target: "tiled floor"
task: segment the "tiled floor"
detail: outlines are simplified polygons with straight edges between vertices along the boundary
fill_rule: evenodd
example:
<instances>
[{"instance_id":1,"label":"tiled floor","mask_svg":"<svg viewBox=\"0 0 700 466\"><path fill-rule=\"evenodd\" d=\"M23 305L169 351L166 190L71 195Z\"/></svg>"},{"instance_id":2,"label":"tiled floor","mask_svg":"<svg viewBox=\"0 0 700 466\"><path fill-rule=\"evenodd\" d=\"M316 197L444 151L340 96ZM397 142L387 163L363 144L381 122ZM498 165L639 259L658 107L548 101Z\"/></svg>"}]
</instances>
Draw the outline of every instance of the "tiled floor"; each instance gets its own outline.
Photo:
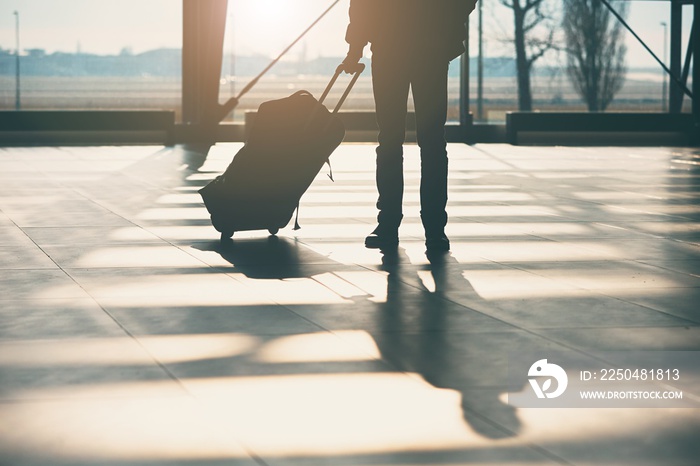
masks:
<instances>
[{"instance_id":1,"label":"tiled floor","mask_svg":"<svg viewBox=\"0 0 700 466\"><path fill-rule=\"evenodd\" d=\"M700 408L518 408L507 403L509 354L560 350L585 354L599 350L700 350L700 152L696 149L475 146L451 145L450 216L451 255L431 262L425 257L417 203L418 162L416 146L406 147L406 216L397 255L364 249L363 238L374 226L373 146L344 144L332 157L335 184L322 172L301 202L301 230L284 229L273 239L264 231L235 234L233 242L221 246L196 191L225 167L239 145L215 145L207 157L182 147L66 147L0 148L0 465L357 465L697 465L700 457ZM686 385L686 399L698 401L700 383Z\"/></svg>"}]
</instances>

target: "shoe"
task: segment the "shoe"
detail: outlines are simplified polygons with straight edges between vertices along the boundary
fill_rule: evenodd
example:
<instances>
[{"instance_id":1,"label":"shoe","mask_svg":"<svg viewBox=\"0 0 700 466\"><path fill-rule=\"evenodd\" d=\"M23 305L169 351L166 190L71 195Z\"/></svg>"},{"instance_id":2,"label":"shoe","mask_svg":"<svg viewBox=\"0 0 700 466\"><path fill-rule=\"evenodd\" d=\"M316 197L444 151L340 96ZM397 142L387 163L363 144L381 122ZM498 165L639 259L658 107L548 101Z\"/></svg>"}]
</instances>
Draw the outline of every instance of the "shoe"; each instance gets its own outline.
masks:
<instances>
[{"instance_id":1,"label":"shoe","mask_svg":"<svg viewBox=\"0 0 700 466\"><path fill-rule=\"evenodd\" d=\"M371 249L383 249L396 248L399 242L398 233L398 229L383 228L379 225L370 235L365 238L365 247Z\"/></svg>"},{"instance_id":2,"label":"shoe","mask_svg":"<svg viewBox=\"0 0 700 466\"><path fill-rule=\"evenodd\" d=\"M443 233L427 236L425 244L428 252L446 252L450 250L450 242L444 232Z\"/></svg>"}]
</instances>

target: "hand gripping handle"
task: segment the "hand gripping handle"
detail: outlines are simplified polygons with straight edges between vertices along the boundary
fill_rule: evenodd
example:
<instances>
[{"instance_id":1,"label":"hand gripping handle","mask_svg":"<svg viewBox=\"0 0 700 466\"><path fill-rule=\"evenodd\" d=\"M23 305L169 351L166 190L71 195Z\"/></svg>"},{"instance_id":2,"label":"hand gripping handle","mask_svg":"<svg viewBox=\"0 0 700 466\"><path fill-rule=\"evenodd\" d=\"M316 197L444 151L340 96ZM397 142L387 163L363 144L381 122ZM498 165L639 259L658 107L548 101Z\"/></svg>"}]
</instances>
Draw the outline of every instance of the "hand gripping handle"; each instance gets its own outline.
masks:
<instances>
[{"instance_id":1,"label":"hand gripping handle","mask_svg":"<svg viewBox=\"0 0 700 466\"><path fill-rule=\"evenodd\" d=\"M356 68L353 73L353 77L346 88L343 94L336 105L332 113L337 113L345 101L350 92L357 81L360 75L365 70L365 65L361 63L358 63ZM333 86L344 69L342 64L337 67L337 68L334 74L319 100L319 103L323 103Z\"/></svg>"}]
</instances>

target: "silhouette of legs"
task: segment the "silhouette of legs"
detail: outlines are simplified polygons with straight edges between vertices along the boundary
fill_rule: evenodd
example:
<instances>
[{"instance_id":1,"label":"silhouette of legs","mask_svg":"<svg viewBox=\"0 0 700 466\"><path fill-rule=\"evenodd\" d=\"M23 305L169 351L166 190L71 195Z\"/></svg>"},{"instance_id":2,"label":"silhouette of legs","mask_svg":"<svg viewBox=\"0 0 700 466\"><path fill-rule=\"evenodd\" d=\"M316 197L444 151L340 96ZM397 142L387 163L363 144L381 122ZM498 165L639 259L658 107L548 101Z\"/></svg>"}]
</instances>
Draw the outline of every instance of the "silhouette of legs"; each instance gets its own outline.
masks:
<instances>
[{"instance_id":1,"label":"silhouette of legs","mask_svg":"<svg viewBox=\"0 0 700 466\"><path fill-rule=\"evenodd\" d=\"M405 140L405 129L410 78L405 65L398 57L374 51L372 66L372 78L377 120L379 131L378 137L376 182L379 195L377 205L379 211L378 220L380 227L388 229L398 229L403 216L402 211L402 202L404 186L403 167L403 144Z\"/></svg>"},{"instance_id":2,"label":"silhouette of legs","mask_svg":"<svg viewBox=\"0 0 700 466\"><path fill-rule=\"evenodd\" d=\"M439 249L450 249L443 231L446 224L447 180L448 161L444 132L447 110L447 77L449 62L444 58L429 56L418 57L405 51L397 53L373 48L372 74L377 120L379 128L379 145L377 149L377 168L376 179L379 195L377 206L379 210L377 235L398 236L397 231L403 217L402 204L404 187L403 168L403 149L409 89L411 89L415 105L418 141L421 157L421 217L426 233L427 243L430 249L430 240L445 239Z\"/></svg>"},{"instance_id":3,"label":"silhouette of legs","mask_svg":"<svg viewBox=\"0 0 700 466\"><path fill-rule=\"evenodd\" d=\"M448 161L444 131L447 113L447 85L448 61L438 58L425 59L424 66L414 66L411 80L412 92L415 106L417 137L421 158L421 182L420 186L421 218L428 239L443 233L447 220L446 206L447 198Z\"/></svg>"}]
</instances>

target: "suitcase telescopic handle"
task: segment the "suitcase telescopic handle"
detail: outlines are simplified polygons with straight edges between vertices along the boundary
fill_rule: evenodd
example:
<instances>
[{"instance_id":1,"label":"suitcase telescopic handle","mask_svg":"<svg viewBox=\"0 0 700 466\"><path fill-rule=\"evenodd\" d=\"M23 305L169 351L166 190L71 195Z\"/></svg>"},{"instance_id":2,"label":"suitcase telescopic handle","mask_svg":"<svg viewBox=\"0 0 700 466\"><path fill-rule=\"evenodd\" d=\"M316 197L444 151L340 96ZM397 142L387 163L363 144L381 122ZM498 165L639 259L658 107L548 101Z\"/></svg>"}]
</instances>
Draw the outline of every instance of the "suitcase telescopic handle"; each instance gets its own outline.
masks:
<instances>
[{"instance_id":1,"label":"suitcase telescopic handle","mask_svg":"<svg viewBox=\"0 0 700 466\"><path fill-rule=\"evenodd\" d=\"M365 65L361 63L358 63L352 78L341 97L337 103L332 113L334 114L338 112L363 71L365 70ZM329 83L325 89L319 100L319 103L323 103L339 76L343 71L343 65L339 65Z\"/></svg>"}]
</instances>

